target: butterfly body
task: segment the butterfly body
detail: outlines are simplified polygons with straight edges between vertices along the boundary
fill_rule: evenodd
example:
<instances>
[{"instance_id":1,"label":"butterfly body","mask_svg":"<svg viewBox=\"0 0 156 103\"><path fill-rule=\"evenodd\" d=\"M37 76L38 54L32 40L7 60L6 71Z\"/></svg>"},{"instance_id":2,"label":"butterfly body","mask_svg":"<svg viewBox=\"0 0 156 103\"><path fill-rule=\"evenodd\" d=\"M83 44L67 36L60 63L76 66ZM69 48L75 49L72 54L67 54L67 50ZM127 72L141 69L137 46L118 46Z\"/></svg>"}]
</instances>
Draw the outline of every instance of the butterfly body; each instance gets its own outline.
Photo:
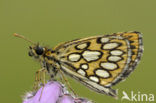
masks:
<instances>
[{"instance_id":1,"label":"butterfly body","mask_svg":"<svg viewBox=\"0 0 156 103\"><path fill-rule=\"evenodd\" d=\"M59 69L65 73L66 74L77 80L86 86L93 90L97 92L106 94L115 97L117 95L115 90L111 89L111 85L112 86L121 81L125 79L135 68L139 61L141 57L143 52L143 48L142 39L141 33L137 32L126 32L122 33L117 33L110 35L104 35L75 40L64 43L57 46L53 49L49 49L45 47L41 47L40 45L35 45L30 47L29 55L32 56L37 59L41 62L43 67L46 68L50 75L53 77L57 74L58 70Z\"/></svg>"}]
</instances>

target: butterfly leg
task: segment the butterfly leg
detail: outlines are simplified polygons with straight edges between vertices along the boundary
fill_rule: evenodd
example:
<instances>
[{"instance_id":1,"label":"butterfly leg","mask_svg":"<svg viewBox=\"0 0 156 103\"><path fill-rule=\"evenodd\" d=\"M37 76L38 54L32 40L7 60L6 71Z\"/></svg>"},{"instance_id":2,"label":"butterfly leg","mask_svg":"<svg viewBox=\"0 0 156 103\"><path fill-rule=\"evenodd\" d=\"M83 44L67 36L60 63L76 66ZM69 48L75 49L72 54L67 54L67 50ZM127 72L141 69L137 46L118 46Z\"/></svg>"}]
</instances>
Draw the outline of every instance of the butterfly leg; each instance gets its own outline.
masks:
<instances>
[{"instance_id":1,"label":"butterfly leg","mask_svg":"<svg viewBox=\"0 0 156 103\"><path fill-rule=\"evenodd\" d=\"M40 84L42 84L44 87L45 81L45 76L46 70L47 69L43 68L41 69L40 69L36 72L35 77L35 81L33 89L36 90L38 90Z\"/></svg>"},{"instance_id":2,"label":"butterfly leg","mask_svg":"<svg viewBox=\"0 0 156 103\"><path fill-rule=\"evenodd\" d=\"M45 78L46 70L47 69L42 69L42 70L41 74L42 73L41 77L42 75L41 79L42 77L41 81L42 85L43 85L41 93L39 100L40 102L40 98L41 99L44 88L46 81L45 80L46 76Z\"/></svg>"},{"instance_id":3,"label":"butterfly leg","mask_svg":"<svg viewBox=\"0 0 156 103\"><path fill-rule=\"evenodd\" d=\"M40 69L36 72L35 77L34 89L35 91L38 90L39 86L40 88L40 83L42 85L42 89L41 94L39 100L39 102L42 96L43 91L45 83L46 83L45 78L46 70L47 69L43 68L41 69Z\"/></svg>"},{"instance_id":4,"label":"butterfly leg","mask_svg":"<svg viewBox=\"0 0 156 103\"><path fill-rule=\"evenodd\" d=\"M71 87L68 81L61 70L60 69L59 67L58 69L59 73L60 73L62 78L61 79L62 81L63 79L70 90L71 90L75 97L76 96L77 98L77 95Z\"/></svg>"}]
</instances>

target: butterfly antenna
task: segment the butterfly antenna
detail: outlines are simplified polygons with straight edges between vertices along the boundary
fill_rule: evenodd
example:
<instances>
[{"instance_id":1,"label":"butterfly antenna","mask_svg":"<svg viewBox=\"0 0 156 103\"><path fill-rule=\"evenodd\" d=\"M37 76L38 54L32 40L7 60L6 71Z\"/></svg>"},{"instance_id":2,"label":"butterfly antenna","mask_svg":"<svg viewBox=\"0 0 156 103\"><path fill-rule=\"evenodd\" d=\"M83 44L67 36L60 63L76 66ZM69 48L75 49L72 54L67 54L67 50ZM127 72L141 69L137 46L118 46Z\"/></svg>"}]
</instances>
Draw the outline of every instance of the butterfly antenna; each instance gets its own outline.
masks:
<instances>
[{"instance_id":1,"label":"butterfly antenna","mask_svg":"<svg viewBox=\"0 0 156 103\"><path fill-rule=\"evenodd\" d=\"M18 37L23 39L31 43L31 44L35 44L35 43L31 41L31 40L27 38L22 35L16 33L12 34L16 37Z\"/></svg>"}]
</instances>

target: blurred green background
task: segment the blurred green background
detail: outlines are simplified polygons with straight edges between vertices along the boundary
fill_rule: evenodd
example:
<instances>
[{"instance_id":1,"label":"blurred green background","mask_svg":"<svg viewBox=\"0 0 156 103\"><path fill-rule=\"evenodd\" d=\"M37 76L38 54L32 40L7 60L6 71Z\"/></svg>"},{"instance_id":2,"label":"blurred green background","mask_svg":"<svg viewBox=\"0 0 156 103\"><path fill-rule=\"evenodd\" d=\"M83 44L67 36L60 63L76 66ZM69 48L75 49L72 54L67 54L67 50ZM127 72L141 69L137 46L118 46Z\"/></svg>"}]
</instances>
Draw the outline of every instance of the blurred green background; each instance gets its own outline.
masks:
<instances>
[{"instance_id":1,"label":"blurred green background","mask_svg":"<svg viewBox=\"0 0 156 103\"><path fill-rule=\"evenodd\" d=\"M13 37L12 34L16 32L25 36L36 42L53 47L57 45L58 43L80 38L96 35L105 34L110 34L115 32L130 31L139 31L143 33L144 45L145 49L143 57L140 63L137 68L131 76L126 81L118 84L112 88L119 89L119 98L120 99L116 100L111 97L104 95L98 94L89 90L84 86L70 78L69 79L71 85L80 96L88 98L99 103L132 103L126 100L121 101L122 93L123 90L129 94L130 96L130 92L138 93L138 92L146 94L156 94L156 74L155 76L156 70L155 64L156 52L156 10L156 0L0 0L0 56L1 63L0 68L0 103L21 103L22 101L21 97L27 91L31 90L34 80L34 74L40 67L39 63L38 63L33 60L28 55L28 48L29 44L23 40Z\"/></svg>"}]
</instances>

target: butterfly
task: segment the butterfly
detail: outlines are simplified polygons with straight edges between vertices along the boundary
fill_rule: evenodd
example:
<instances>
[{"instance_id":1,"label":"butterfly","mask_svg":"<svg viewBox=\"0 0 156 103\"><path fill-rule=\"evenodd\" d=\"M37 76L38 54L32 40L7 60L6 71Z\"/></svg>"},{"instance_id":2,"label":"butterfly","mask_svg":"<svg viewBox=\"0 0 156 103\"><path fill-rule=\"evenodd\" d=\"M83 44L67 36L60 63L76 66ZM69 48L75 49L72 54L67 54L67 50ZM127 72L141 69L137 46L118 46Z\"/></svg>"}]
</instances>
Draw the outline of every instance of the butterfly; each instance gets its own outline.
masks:
<instances>
[{"instance_id":1,"label":"butterfly","mask_svg":"<svg viewBox=\"0 0 156 103\"><path fill-rule=\"evenodd\" d=\"M36 59L41 63L43 70L46 70L51 77L51 78L55 77L59 70L65 74L68 75L92 90L96 91L96 92L108 95L113 97L117 97L117 93L116 90L112 89L111 87L116 84L128 77L136 67L140 60L143 53L143 47L142 34L139 32L134 31L132 32L124 32L114 33L110 35L106 35L94 36L86 38L78 39L60 44L53 48L53 49L42 46L38 44L36 44L22 36L17 34L13 34L26 40L31 42L32 44L33 45L29 47L29 56L30 56Z\"/></svg>"}]
</instances>

